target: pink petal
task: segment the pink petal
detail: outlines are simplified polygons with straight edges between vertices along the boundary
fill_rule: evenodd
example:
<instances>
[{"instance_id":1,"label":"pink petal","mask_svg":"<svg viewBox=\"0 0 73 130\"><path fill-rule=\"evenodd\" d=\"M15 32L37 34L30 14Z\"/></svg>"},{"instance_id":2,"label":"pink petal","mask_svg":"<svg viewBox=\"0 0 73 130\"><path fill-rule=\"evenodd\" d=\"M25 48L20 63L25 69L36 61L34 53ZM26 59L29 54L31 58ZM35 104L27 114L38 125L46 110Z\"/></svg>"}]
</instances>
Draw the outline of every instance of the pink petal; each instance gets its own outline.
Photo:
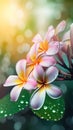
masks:
<instances>
[{"instance_id":1,"label":"pink petal","mask_svg":"<svg viewBox=\"0 0 73 130\"><path fill-rule=\"evenodd\" d=\"M60 97L61 97L62 93L62 92L57 86L50 84L49 88L48 86L46 90L46 91L49 96L54 99L56 99Z\"/></svg>"},{"instance_id":2,"label":"pink petal","mask_svg":"<svg viewBox=\"0 0 73 130\"><path fill-rule=\"evenodd\" d=\"M59 50L60 44L59 42L51 42L50 45L49 49L46 51L46 54L50 56L57 54Z\"/></svg>"},{"instance_id":3,"label":"pink petal","mask_svg":"<svg viewBox=\"0 0 73 130\"><path fill-rule=\"evenodd\" d=\"M56 34L60 34L58 33L63 32L66 26L66 20L65 22L64 20L60 22L56 28Z\"/></svg>"},{"instance_id":4,"label":"pink petal","mask_svg":"<svg viewBox=\"0 0 73 130\"><path fill-rule=\"evenodd\" d=\"M23 88L19 86L15 86L11 91L10 96L12 101L17 101L19 97L20 93L22 89Z\"/></svg>"},{"instance_id":5,"label":"pink petal","mask_svg":"<svg viewBox=\"0 0 73 130\"><path fill-rule=\"evenodd\" d=\"M45 96L46 94L44 89L40 89L36 91L32 94L30 101L30 104L32 108L32 109L37 110L39 110L43 105L45 100Z\"/></svg>"},{"instance_id":6,"label":"pink petal","mask_svg":"<svg viewBox=\"0 0 73 130\"><path fill-rule=\"evenodd\" d=\"M42 57L42 60L39 64L44 67L49 67L56 64L56 62L55 58L51 56L52 57L47 56L43 56L45 57Z\"/></svg>"},{"instance_id":7,"label":"pink petal","mask_svg":"<svg viewBox=\"0 0 73 130\"><path fill-rule=\"evenodd\" d=\"M22 83L21 79L20 81L18 77L19 76L14 75L12 75L8 77L4 84L5 87L17 85Z\"/></svg>"},{"instance_id":8,"label":"pink petal","mask_svg":"<svg viewBox=\"0 0 73 130\"><path fill-rule=\"evenodd\" d=\"M28 79L27 83L24 85L24 89L29 90L31 90L36 89L37 83L34 79Z\"/></svg>"},{"instance_id":9,"label":"pink petal","mask_svg":"<svg viewBox=\"0 0 73 130\"><path fill-rule=\"evenodd\" d=\"M72 22L70 30L70 33L71 45L73 49L73 24Z\"/></svg>"},{"instance_id":10,"label":"pink petal","mask_svg":"<svg viewBox=\"0 0 73 130\"><path fill-rule=\"evenodd\" d=\"M23 60L19 60L16 65L16 71L20 79L23 79L25 77L26 67L26 60L22 59Z\"/></svg>"},{"instance_id":11,"label":"pink petal","mask_svg":"<svg viewBox=\"0 0 73 130\"><path fill-rule=\"evenodd\" d=\"M30 50L28 54L27 55L27 64L31 64L32 62L31 58L32 58L34 55L36 59L37 51L39 46L40 45L36 43L34 44L33 45Z\"/></svg>"},{"instance_id":12,"label":"pink petal","mask_svg":"<svg viewBox=\"0 0 73 130\"><path fill-rule=\"evenodd\" d=\"M48 41L52 40L51 39L55 34L55 30L53 26L51 26L48 28L48 32L46 34L45 39Z\"/></svg>"},{"instance_id":13,"label":"pink petal","mask_svg":"<svg viewBox=\"0 0 73 130\"><path fill-rule=\"evenodd\" d=\"M46 70L46 82L47 84L52 82L57 78L58 74L58 69L56 67L52 66L50 67Z\"/></svg>"},{"instance_id":14,"label":"pink petal","mask_svg":"<svg viewBox=\"0 0 73 130\"><path fill-rule=\"evenodd\" d=\"M33 71L33 76L35 80L41 83L44 81L44 70L40 65L36 65L36 66Z\"/></svg>"},{"instance_id":15,"label":"pink petal","mask_svg":"<svg viewBox=\"0 0 73 130\"><path fill-rule=\"evenodd\" d=\"M64 42L68 40L70 40L70 31L69 31L65 33L62 39L63 43Z\"/></svg>"},{"instance_id":16,"label":"pink petal","mask_svg":"<svg viewBox=\"0 0 73 130\"><path fill-rule=\"evenodd\" d=\"M42 42L42 38L41 38L40 34L38 34L33 38L32 42L37 43L38 43Z\"/></svg>"}]
</instances>

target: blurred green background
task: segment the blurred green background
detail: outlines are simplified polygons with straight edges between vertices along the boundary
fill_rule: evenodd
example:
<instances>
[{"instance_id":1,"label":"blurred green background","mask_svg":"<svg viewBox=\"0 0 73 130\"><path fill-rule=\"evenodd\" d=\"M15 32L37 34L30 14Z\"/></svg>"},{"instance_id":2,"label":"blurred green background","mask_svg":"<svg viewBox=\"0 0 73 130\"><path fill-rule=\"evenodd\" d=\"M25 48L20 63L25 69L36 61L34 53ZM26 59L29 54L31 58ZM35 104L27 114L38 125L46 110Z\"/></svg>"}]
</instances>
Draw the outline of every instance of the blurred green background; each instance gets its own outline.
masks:
<instances>
[{"instance_id":1,"label":"blurred green background","mask_svg":"<svg viewBox=\"0 0 73 130\"><path fill-rule=\"evenodd\" d=\"M73 21L73 0L0 0L0 84L3 84L6 79L8 75L16 73L15 72L15 65L18 60L26 57L26 55L29 51L30 48L33 43L32 42L32 38L33 38L35 34L39 33L43 36L44 34L47 30L48 26L52 24L55 26L63 19L67 21L67 25L69 26ZM57 122L49 122L42 120L41 120L34 115L32 113L30 110L26 109L25 111L21 112L14 116L7 118L1 119L0 122L0 130L5 130L3 129L10 130L55 130L73 130L73 117L71 116L70 118L70 115L66 121L64 120Z\"/></svg>"}]
</instances>

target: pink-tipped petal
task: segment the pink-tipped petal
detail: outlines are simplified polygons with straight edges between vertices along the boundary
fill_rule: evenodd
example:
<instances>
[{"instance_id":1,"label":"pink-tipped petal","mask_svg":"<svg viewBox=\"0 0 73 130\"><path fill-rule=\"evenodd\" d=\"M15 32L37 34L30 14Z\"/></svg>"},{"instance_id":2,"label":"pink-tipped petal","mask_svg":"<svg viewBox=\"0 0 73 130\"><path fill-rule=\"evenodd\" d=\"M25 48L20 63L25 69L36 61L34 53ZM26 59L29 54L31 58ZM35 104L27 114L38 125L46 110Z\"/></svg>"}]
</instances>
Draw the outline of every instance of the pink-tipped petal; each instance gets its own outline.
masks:
<instances>
[{"instance_id":1,"label":"pink-tipped petal","mask_svg":"<svg viewBox=\"0 0 73 130\"><path fill-rule=\"evenodd\" d=\"M60 22L56 28L56 34L60 34L58 33L63 32L66 26L66 20L65 22L64 20Z\"/></svg>"},{"instance_id":2,"label":"pink-tipped petal","mask_svg":"<svg viewBox=\"0 0 73 130\"><path fill-rule=\"evenodd\" d=\"M50 86L46 88L46 91L49 96L54 99L56 99L62 96L62 92L57 86L50 84Z\"/></svg>"},{"instance_id":3,"label":"pink-tipped petal","mask_svg":"<svg viewBox=\"0 0 73 130\"><path fill-rule=\"evenodd\" d=\"M65 33L62 39L63 42L70 40L70 31L69 31Z\"/></svg>"},{"instance_id":4,"label":"pink-tipped petal","mask_svg":"<svg viewBox=\"0 0 73 130\"><path fill-rule=\"evenodd\" d=\"M12 75L8 77L4 84L4 87L12 86L16 85L21 84L21 80L19 80L18 76L14 75Z\"/></svg>"},{"instance_id":5,"label":"pink-tipped petal","mask_svg":"<svg viewBox=\"0 0 73 130\"><path fill-rule=\"evenodd\" d=\"M44 80L44 70L40 65L36 65L33 71L33 76L36 81L42 83Z\"/></svg>"},{"instance_id":6,"label":"pink-tipped petal","mask_svg":"<svg viewBox=\"0 0 73 130\"><path fill-rule=\"evenodd\" d=\"M49 49L46 51L46 54L50 56L54 55L58 53L60 47L60 43L58 42L51 42L50 45Z\"/></svg>"},{"instance_id":7,"label":"pink-tipped petal","mask_svg":"<svg viewBox=\"0 0 73 130\"><path fill-rule=\"evenodd\" d=\"M41 38L40 34L35 34L37 35L33 38L32 42L37 43L38 43L42 42L42 38Z\"/></svg>"},{"instance_id":8,"label":"pink-tipped petal","mask_svg":"<svg viewBox=\"0 0 73 130\"><path fill-rule=\"evenodd\" d=\"M20 93L22 89L23 88L19 86L15 86L11 91L10 96L12 101L17 101L19 97Z\"/></svg>"},{"instance_id":9,"label":"pink-tipped petal","mask_svg":"<svg viewBox=\"0 0 73 130\"><path fill-rule=\"evenodd\" d=\"M24 89L29 90L31 90L36 89L37 83L34 79L28 79L27 83L24 85Z\"/></svg>"},{"instance_id":10,"label":"pink-tipped petal","mask_svg":"<svg viewBox=\"0 0 73 130\"><path fill-rule=\"evenodd\" d=\"M23 60L19 60L16 65L16 71L20 79L23 79L25 77L26 67L26 60L22 59Z\"/></svg>"},{"instance_id":11,"label":"pink-tipped petal","mask_svg":"<svg viewBox=\"0 0 73 130\"><path fill-rule=\"evenodd\" d=\"M46 70L46 82L47 84L52 82L57 78L58 74L58 69L56 67L52 66L50 67Z\"/></svg>"},{"instance_id":12,"label":"pink-tipped petal","mask_svg":"<svg viewBox=\"0 0 73 130\"><path fill-rule=\"evenodd\" d=\"M38 44L36 43L34 44L33 44L28 54L27 55L27 63L30 64L31 64L32 60L31 62L31 58L32 56L37 54Z\"/></svg>"},{"instance_id":13,"label":"pink-tipped petal","mask_svg":"<svg viewBox=\"0 0 73 130\"><path fill-rule=\"evenodd\" d=\"M55 30L53 26L51 26L48 28L48 32L46 34L45 39L48 41L52 40L51 39L55 34Z\"/></svg>"},{"instance_id":14,"label":"pink-tipped petal","mask_svg":"<svg viewBox=\"0 0 73 130\"><path fill-rule=\"evenodd\" d=\"M73 22L71 25L70 31L70 35L71 45L73 49Z\"/></svg>"},{"instance_id":15,"label":"pink-tipped petal","mask_svg":"<svg viewBox=\"0 0 73 130\"><path fill-rule=\"evenodd\" d=\"M30 100L30 104L32 108L32 109L37 110L38 110L43 106L45 99L45 94L46 96L45 90L41 88L41 89L38 90L33 93Z\"/></svg>"},{"instance_id":16,"label":"pink-tipped petal","mask_svg":"<svg viewBox=\"0 0 73 130\"><path fill-rule=\"evenodd\" d=\"M55 58L51 56L52 57L47 56L43 56L45 57L42 57L42 59L40 63L39 64L44 67L49 67L56 64L56 62Z\"/></svg>"}]
</instances>

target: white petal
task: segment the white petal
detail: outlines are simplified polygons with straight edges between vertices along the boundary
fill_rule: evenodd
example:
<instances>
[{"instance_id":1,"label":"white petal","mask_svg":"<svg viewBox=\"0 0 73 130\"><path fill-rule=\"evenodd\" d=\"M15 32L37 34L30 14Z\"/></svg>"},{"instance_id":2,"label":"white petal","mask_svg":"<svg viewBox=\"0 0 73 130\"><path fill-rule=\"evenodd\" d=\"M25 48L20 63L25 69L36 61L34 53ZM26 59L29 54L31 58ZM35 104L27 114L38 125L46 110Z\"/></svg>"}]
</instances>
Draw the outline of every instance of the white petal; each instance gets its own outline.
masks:
<instances>
[{"instance_id":1,"label":"white petal","mask_svg":"<svg viewBox=\"0 0 73 130\"><path fill-rule=\"evenodd\" d=\"M12 101L17 101L19 97L20 93L22 89L23 88L19 86L15 86L11 91L10 96Z\"/></svg>"},{"instance_id":2,"label":"white petal","mask_svg":"<svg viewBox=\"0 0 73 130\"><path fill-rule=\"evenodd\" d=\"M26 69L26 60L22 59L23 60L19 60L16 65L16 70L18 75L20 79L23 79L25 75Z\"/></svg>"},{"instance_id":3,"label":"white petal","mask_svg":"<svg viewBox=\"0 0 73 130\"><path fill-rule=\"evenodd\" d=\"M44 70L40 65L36 65L33 71L33 76L35 80L42 83L43 80L44 82Z\"/></svg>"},{"instance_id":4,"label":"white petal","mask_svg":"<svg viewBox=\"0 0 73 130\"><path fill-rule=\"evenodd\" d=\"M32 109L37 110L39 110L43 105L45 100L45 96L46 94L44 89L40 89L36 91L35 91L32 96L30 100L30 104L32 108Z\"/></svg>"},{"instance_id":5,"label":"white petal","mask_svg":"<svg viewBox=\"0 0 73 130\"><path fill-rule=\"evenodd\" d=\"M60 34L58 33L63 32L66 26L66 21L64 20L60 22L56 28L56 34Z\"/></svg>"},{"instance_id":6,"label":"white petal","mask_svg":"<svg viewBox=\"0 0 73 130\"><path fill-rule=\"evenodd\" d=\"M51 42L50 45L49 49L46 51L47 55L51 56L57 54L59 50L60 46L60 43L58 42Z\"/></svg>"},{"instance_id":7,"label":"white petal","mask_svg":"<svg viewBox=\"0 0 73 130\"><path fill-rule=\"evenodd\" d=\"M54 99L56 99L62 96L62 91L56 86L51 84L49 85L51 86L47 87L46 91L49 96Z\"/></svg>"},{"instance_id":8,"label":"white petal","mask_svg":"<svg viewBox=\"0 0 73 130\"><path fill-rule=\"evenodd\" d=\"M37 35L33 38L32 42L37 43L38 43L42 42L42 38L41 38L40 34L35 34Z\"/></svg>"},{"instance_id":9,"label":"white petal","mask_svg":"<svg viewBox=\"0 0 73 130\"><path fill-rule=\"evenodd\" d=\"M44 67L49 67L56 64L56 62L55 58L51 56L52 57L48 56L44 56L43 58L42 56L42 60L39 64Z\"/></svg>"},{"instance_id":10,"label":"white petal","mask_svg":"<svg viewBox=\"0 0 73 130\"><path fill-rule=\"evenodd\" d=\"M12 76L9 76L5 82L4 86L6 87L11 86L12 86L16 85L21 84L21 80L19 80L18 76L14 75L10 75Z\"/></svg>"},{"instance_id":11,"label":"white petal","mask_svg":"<svg viewBox=\"0 0 73 130\"><path fill-rule=\"evenodd\" d=\"M58 69L56 67L52 66L50 67L46 70L46 82L47 84L52 82L57 78L58 74Z\"/></svg>"}]
</instances>

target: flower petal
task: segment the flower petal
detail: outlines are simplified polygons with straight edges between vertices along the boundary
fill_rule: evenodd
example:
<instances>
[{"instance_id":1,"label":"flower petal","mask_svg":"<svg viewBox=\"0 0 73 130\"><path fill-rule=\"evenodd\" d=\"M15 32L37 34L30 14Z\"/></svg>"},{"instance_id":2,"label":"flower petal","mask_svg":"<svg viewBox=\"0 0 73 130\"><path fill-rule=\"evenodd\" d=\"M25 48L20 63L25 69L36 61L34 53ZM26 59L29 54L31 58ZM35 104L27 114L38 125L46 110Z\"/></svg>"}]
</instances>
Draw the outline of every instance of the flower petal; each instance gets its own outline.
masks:
<instances>
[{"instance_id":1,"label":"flower petal","mask_svg":"<svg viewBox=\"0 0 73 130\"><path fill-rule=\"evenodd\" d=\"M37 43L43 42L42 41L42 36L41 38L40 34L35 34L37 35L33 38L32 42Z\"/></svg>"},{"instance_id":2,"label":"flower petal","mask_svg":"<svg viewBox=\"0 0 73 130\"><path fill-rule=\"evenodd\" d=\"M63 32L66 26L66 21L64 20L60 22L56 28L56 34L60 34L58 33Z\"/></svg>"},{"instance_id":3,"label":"flower petal","mask_svg":"<svg viewBox=\"0 0 73 130\"><path fill-rule=\"evenodd\" d=\"M42 57L42 59L40 63L39 64L44 67L49 67L56 64L56 62L55 58L51 56L52 57L47 56L43 56L45 57Z\"/></svg>"},{"instance_id":4,"label":"flower petal","mask_svg":"<svg viewBox=\"0 0 73 130\"><path fill-rule=\"evenodd\" d=\"M50 86L46 88L46 91L49 96L54 99L56 99L62 96L62 92L57 86L50 84Z\"/></svg>"},{"instance_id":5,"label":"flower petal","mask_svg":"<svg viewBox=\"0 0 73 130\"><path fill-rule=\"evenodd\" d=\"M17 101L19 97L20 93L22 89L22 87L20 86L15 86L11 91L10 96L12 101Z\"/></svg>"},{"instance_id":6,"label":"flower petal","mask_svg":"<svg viewBox=\"0 0 73 130\"><path fill-rule=\"evenodd\" d=\"M47 84L52 82L57 78L58 74L58 69L56 67L52 66L50 67L46 70L46 82Z\"/></svg>"},{"instance_id":7,"label":"flower petal","mask_svg":"<svg viewBox=\"0 0 73 130\"><path fill-rule=\"evenodd\" d=\"M70 32L70 36L72 49L73 51L73 22L71 25Z\"/></svg>"},{"instance_id":8,"label":"flower petal","mask_svg":"<svg viewBox=\"0 0 73 130\"><path fill-rule=\"evenodd\" d=\"M37 44L35 42L35 45L34 43L30 49L29 53L27 55L27 62L28 64L28 59L32 58L30 57L34 55L34 53L36 53Z\"/></svg>"},{"instance_id":9,"label":"flower petal","mask_svg":"<svg viewBox=\"0 0 73 130\"><path fill-rule=\"evenodd\" d=\"M47 33L46 34L45 39L49 42L54 35L55 34L55 30L53 26L50 26L48 29Z\"/></svg>"},{"instance_id":10,"label":"flower petal","mask_svg":"<svg viewBox=\"0 0 73 130\"><path fill-rule=\"evenodd\" d=\"M28 66L26 72L27 72L27 76L29 76L33 70L34 69L34 65L32 64Z\"/></svg>"},{"instance_id":11,"label":"flower petal","mask_svg":"<svg viewBox=\"0 0 73 130\"><path fill-rule=\"evenodd\" d=\"M70 31L67 31L64 35L62 39L63 43L64 42L68 40L70 40Z\"/></svg>"},{"instance_id":12,"label":"flower petal","mask_svg":"<svg viewBox=\"0 0 73 130\"><path fill-rule=\"evenodd\" d=\"M14 75L10 75L12 76L9 76L5 82L4 86L6 87L11 86L17 85L22 83L22 81L17 77L19 76Z\"/></svg>"},{"instance_id":13,"label":"flower petal","mask_svg":"<svg viewBox=\"0 0 73 130\"><path fill-rule=\"evenodd\" d=\"M42 83L43 80L44 82L44 70L40 65L36 65L33 71L33 76L35 80L41 83Z\"/></svg>"},{"instance_id":14,"label":"flower petal","mask_svg":"<svg viewBox=\"0 0 73 130\"><path fill-rule=\"evenodd\" d=\"M19 60L16 65L16 71L20 79L24 79L26 70L26 60L22 59L23 60Z\"/></svg>"},{"instance_id":15,"label":"flower petal","mask_svg":"<svg viewBox=\"0 0 73 130\"><path fill-rule=\"evenodd\" d=\"M33 79L28 79L27 83L24 85L24 89L29 90L37 89L36 88L37 82Z\"/></svg>"},{"instance_id":16,"label":"flower petal","mask_svg":"<svg viewBox=\"0 0 73 130\"><path fill-rule=\"evenodd\" d=\"M37 110L38 110L43 106L45 99L46 94L44 89L42 88L40 89L35 91L32 95L30 100L30 104L32 108L32 109Z\"/></svg>"},{"instance_id":17,"label":"flower petal","mask_svg":"<svg viewBox=\"0 0 73 130\"><path fill-rule=\"evenodd\" d=\"M50 55L48 56L52 55L51 56L57 54L59 50L60 47L60 43L58 42L51 42L50 45L49 49L46 51L47 55Z\"/></svg>"}]
</instances>

